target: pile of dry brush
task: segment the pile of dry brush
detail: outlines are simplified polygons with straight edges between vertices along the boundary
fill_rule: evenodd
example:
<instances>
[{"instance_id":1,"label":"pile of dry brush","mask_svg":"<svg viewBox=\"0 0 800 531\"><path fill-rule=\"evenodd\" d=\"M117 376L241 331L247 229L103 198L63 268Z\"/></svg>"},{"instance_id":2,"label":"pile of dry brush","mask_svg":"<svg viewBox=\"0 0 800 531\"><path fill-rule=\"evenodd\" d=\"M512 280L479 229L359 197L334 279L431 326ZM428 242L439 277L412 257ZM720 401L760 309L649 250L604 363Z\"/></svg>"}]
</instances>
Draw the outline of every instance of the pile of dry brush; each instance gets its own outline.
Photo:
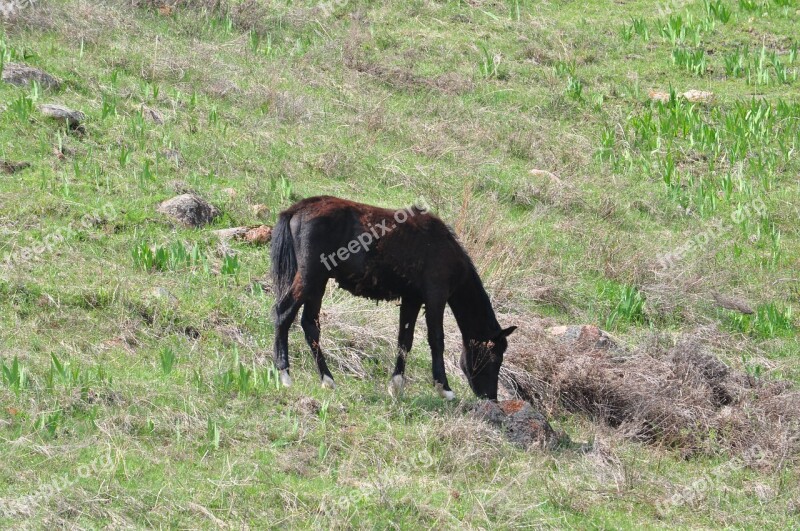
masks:
<instances>
[{"instance_id":1,"label":"pile of dry brush","mask_svg":"<svg viewBox=\"0 0 800 531\"><path fill-rule=\"evenodd\" d=\"M663 336L657 336L630 352L600 344L591 333L572 341L564 341L554 337L543 327L533 325L522 331L508 354L501 378L506 388L533 403L550 416L568 411L586 414L631 439L678 449L686 455L724 451L736 456L758 456L756 466L770 468L785 466L797 458L800 447L800 394L789 382L769 380L731 369L710 352L704 342L694 337L675 341Z\"/></svg>"}]
</instances>

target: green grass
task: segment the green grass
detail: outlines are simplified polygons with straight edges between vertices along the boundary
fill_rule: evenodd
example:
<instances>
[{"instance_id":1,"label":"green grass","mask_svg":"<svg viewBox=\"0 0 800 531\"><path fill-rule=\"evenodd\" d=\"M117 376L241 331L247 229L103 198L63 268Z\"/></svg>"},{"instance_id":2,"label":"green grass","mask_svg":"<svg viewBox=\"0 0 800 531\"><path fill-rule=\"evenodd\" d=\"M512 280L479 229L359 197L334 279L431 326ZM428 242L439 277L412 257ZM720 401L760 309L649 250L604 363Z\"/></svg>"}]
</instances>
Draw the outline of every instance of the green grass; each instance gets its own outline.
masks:
<instances>
[{"instance_id":1,"label":"green grass","mask_svg":"<svg viewBox=\"0 0 800 531\"><path fill-rule=\"evenodd\" d=\"M715 336L711 348L731 367L757 377L800 381L798 318L800 86L798 82L798 1L720 0L666 5L653 2L371 2L238 2L227 12L181 7L165 13L119 1L41 0L26 22L2 26L0 63L25 61L62 79L58 92L0 84L0 160L30 162L30 167L0 180L0 527L215 527L223 521L234 527L456 527L696 528L796 526L800 493L794 455L775 471L743 467L727 453L684 459L680 450L641 445L580 415L554 412L553 424L593 450L522 451L434 395L423 328L408 362L411 385L403 401L393 401L384 391L394 356L396 306L354 300L331 285L323 306L323 339L339 387L332 393L320 388L299 326L290 337L294 388L280 388L272 363L268 250L237 242L221 245L212 230L275 221L279 211L301 197L328 193L388 207L408 206L421 196L458 232L486 280L505 327L545 316L555 323L597 323L631 346L654 334ZM223 212L211 226L196 230L174 226L154 209L179 189L193 189ZM37 111L42 103L60 103L87 113L85 136L68 131ZM743 297L756 311L741 316L708 304L712 291ZM689 102L680 95L692 89L713 92L710 102ZM472 402L466 383L450 374L459 399ZM668 269L659 268L659 258L684 250ZM650 101L649 91L673 93L667 102ZM458 342L447 342L447 359L458 358ZM521 333L511 347L525 348Z\"/></svg>"}]
</instances>

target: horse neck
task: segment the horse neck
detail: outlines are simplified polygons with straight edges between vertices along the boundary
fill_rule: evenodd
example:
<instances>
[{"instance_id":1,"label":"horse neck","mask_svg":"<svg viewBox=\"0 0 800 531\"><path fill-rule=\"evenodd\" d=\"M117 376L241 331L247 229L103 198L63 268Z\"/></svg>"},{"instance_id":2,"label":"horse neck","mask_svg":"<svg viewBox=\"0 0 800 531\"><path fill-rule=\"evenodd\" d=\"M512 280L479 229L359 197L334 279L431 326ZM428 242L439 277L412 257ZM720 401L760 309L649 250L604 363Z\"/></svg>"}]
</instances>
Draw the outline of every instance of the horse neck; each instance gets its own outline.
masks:
<instances>
[{"instance_id":1,"label":"horse neck","mask_svg":"<svg viewBox=\"0 0 800 531\"><path fill-rule=\"evenodd\" d=\"M495 337L501 329L497 320L488 295L474 267L465 282L455 291L448 301L462 334L465 343L469 340L478 340L483 341Z\"/></svg>"}]
</instances>

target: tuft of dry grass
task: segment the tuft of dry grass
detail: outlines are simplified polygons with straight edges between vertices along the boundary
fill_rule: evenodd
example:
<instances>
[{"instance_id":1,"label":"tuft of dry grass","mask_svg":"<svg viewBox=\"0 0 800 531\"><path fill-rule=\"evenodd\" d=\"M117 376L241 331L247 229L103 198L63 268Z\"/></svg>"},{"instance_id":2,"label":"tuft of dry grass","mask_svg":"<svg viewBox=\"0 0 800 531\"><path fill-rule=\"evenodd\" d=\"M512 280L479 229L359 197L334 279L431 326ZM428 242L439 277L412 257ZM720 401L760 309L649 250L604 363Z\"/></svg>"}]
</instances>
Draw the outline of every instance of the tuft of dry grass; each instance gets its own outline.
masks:
<instances>
[{"instance_id":1,"label":"tuft of dry grass","mask_svg":"<svg viewBox=\"0 0 800 531\"><path fill-rule=\"evenodd\" d=\"M511 237L515 227L505 227L497 216L493 215L494 205L481 201L474 201L472 184L468 184L464 189L460 207L456 213L453 228L467 252L472 259L488 291L501 298L509 295L507 291L515 279L519 278L524 270L525 256L517 249L524 248L524 241L519 245L512 243L521 239Z\"/></svg>"}]
</instances>

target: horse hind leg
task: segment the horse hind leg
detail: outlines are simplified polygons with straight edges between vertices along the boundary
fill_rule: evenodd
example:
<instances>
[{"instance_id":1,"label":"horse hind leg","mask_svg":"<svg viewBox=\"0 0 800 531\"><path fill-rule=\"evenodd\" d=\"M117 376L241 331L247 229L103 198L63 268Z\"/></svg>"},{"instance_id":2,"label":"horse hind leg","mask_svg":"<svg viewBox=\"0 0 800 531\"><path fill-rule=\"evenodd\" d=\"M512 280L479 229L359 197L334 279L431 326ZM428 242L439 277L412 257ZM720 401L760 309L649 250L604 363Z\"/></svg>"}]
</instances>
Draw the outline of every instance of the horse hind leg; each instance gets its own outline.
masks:
<instances>
[{"instance_id":1,"label":"horse hind leg","mask_svg":"<svg viewBox=\"0 0 800 531\"><path fill-rule=\"evenodd\" d=\"M323 352L319 343L320 337L320 327L319 316L324 289L310 297L305 302L301 323L305 336L307 342L314 358L321 380L322 387L330 389L335 389L335 383L326 362Z\"/></svg>"},{"instance_id":2,"label":"horse hind leg","mask_svg":"<svg viewBox=\"0 0 800 531\"><path fill-rule=\"evenodd\" d=\"M296 317L302 302L297 300L291 292L283 296L275 306L274 314L275 326L274 357L275 365L279 372L279 378L281 383L287 387L291 386L292 381L289 372L288 339L289 328Z\"/></svg>"}]
</instances>

